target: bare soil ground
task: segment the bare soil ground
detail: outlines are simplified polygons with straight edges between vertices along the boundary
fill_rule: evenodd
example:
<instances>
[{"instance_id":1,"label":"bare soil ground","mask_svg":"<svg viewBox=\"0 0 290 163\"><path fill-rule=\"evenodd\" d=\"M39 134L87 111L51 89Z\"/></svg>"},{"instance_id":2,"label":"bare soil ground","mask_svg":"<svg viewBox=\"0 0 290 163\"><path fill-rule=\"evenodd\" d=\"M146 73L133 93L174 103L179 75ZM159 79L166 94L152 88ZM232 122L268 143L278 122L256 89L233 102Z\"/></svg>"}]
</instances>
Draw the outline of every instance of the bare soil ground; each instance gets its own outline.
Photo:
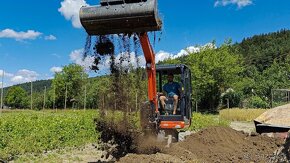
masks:
<instances>
[{"instance_id":1,"label":"bare soil ground","mask_svg":"<svg viewBox=\"0 0 290 163\"><path fill-rule=\"evenodd\" d=\"M137 143L122 144L123 147L116 148L115 145L104 147L106 144L96 146L94 145L88 145L82 149L65 151L61 153L54 153L54 152L45 154L39 158L28 158L16 160L13 162L106 162L115 161L127 163L132 162L146 163L153 162L171 162L175 163L184 162L267 162L271 159L273 163L282 158L287 160L289 156L289 141L288 146L282 145L283 143L282 139L272 138L256 134L251 134L241 131L237 131L228 127L211 127L188 136L184 141L172 144L170 148L165 147L164 145L160 144L153 140L144 138L140 141L141 136L137 142L141 142L143 143L135 144ZM113 158L112 150L122 155L118 158ZM128 140L130 139L129 135L123 137L119 135L119 138ZM283 155L281 157L281 151L284 150ZM140 147L133 147L138 144ZM110 147L111 152L107 152ZM276 158L275 159L275 155L280 157ZM112 132L111 134L117 134ZM276 154L273 155L274 151Z\"/></svg>"},{"instance_id":2,"label":"bare soil ground","mask_svg":"<svg viewBox=\"0 0 290 163\"><path fill-rule=\"evenodd\" d=\"M255 127L254 122L245 122L237 121L233 121L232 123L231 121L230 127L238 131L242 131L246 133L256 132L255 131Z\"/></svg>"},{"instance_id":3,"label":"bare soil ground","mask_svg":"<svg viewBox=\"0 0 290 163\"><path fill-rule=\"evenodd\" d=\"M275 150L283 144L282 140L271 138L265 136L257 135L251 135L241 132L225 127L211 127L191 135L187 137L185 141L176 143L171 146L173 147L167 148L161 147L160 153L149 155L143 156L145 155L130 154L120 159L120 162L157 162L161 160L164 162L267 162Z\"/></svg>"},{"instance_id":4,"label":"bare soil ground","mask_svg":"<svg viewBox=\"0 0 290 163\"><path fill-rule=\"evenodd\" d=\"M104 154L104 151L98 149L98 147L94 144L87 144L87 145L81 148L75 149L65 149L53 151L50 151L46 153L39 155L36 156L32 154L31 155L27 154L27 155L20 156L16 159L12 161L9 161L9 163L16 163L31 162L35 162L44 163L42 162L49 163L83 163L101 161L107 161L112 158L105 159L107 158L101 156L105 155Z\"/></svg>"}]
</instances>

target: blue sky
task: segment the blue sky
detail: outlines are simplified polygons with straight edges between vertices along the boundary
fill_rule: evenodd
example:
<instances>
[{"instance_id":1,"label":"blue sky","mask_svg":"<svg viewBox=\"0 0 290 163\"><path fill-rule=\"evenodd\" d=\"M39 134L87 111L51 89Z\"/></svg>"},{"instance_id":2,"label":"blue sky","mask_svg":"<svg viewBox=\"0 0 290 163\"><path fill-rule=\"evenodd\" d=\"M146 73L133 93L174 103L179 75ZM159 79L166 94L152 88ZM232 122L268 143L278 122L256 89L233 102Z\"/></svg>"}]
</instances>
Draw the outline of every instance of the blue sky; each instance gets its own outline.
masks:
<instances>
[{"instance_id":1,"label":"blue sky","mask_svg":"<svg viewBox=\"0 0 290 163\"><path fill-rule=\"evenodd\" d=\"M85 31L80 27L77 21L78 17L77 13L80 6L84 4L94 5L100 2L97 0L44 0L40 1L32 0L7 0L2 2L0 9L0 72L5 71L4 86L36 80L52 78L55 71L60 70L62 66L72 63L87 64L81 60L81 50L84 46L86 35ZM282 29L290 29L290 0L284 0L187 0L183 1L169 0L159 0L158 5L159 11L164 22L164 25L160 42L156 42L154 49L159 60L177 55L184 55L183 49L187 48L195 50L194 45L204 45L215 40L218 46L226 40L230 38L235 42L241 41L244 37L248 37L258 34L272 32Z\"/></svg>"}]
</instances>

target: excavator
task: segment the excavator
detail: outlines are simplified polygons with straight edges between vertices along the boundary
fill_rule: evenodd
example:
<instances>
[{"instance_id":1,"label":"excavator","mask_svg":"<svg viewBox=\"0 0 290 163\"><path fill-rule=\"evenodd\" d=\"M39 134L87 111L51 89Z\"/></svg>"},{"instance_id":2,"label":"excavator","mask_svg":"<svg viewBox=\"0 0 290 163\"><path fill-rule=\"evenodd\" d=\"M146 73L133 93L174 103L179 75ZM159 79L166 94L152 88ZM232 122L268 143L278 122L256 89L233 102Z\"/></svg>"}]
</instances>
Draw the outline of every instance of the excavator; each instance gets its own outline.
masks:
<instances>
[{"instance_id":1,"label":"excavator","mask_svg":"<svg viewBox=\"0 0 290 163\"><path fill-rule=\"evenodd\" d=\"M162 27L162 22L158 14L157 7L157 0L100 0L100 4L95 6L85 6L80 8L80 20L82 25L88 34L92 36L95 35L100 36L114 34L130 34L134 33L138 35L139 39L144 55L146 62L145 68L146 68L148 79L148 100L147 107L143 108L141 112L141 117L142 127L151 131L153 130L158 133L162 132L169 137L170 141L178 140L178 131L189 127L191 122L191 109L192 105L191 94L191 74L190 70L187 66L182 64L172 65L156 65L155 60L155 55L147 33L154 31L160 31ZM166 103L165 108L161 107L158 92L162 92L162 86L165 82L167 74L171 73L178 78L181 85L182 90L179 96L177 114L173 115L172 110L173 100L167 100Z\"/></svg>"}]
</instances>

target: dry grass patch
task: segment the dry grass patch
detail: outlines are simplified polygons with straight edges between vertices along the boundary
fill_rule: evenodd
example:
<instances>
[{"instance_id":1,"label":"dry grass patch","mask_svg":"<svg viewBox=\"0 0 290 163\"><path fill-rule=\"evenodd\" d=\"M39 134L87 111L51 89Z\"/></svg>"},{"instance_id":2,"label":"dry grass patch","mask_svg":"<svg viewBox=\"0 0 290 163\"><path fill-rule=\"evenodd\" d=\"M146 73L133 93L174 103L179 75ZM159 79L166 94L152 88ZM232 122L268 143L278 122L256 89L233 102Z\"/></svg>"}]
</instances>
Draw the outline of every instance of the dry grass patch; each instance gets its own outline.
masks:
<instances>
[{"instance_id":1,"label":"dry grass patch","mask_svg":"<svg viewBox=\"0 0 290 163\"><path fill-rule=\"evenodd\" d=\"M226 109L222 110L219 112L220 116L220 118L227 120L234 121L252 121L266 111L268 110L266 109L243 109L235 108L233 109Z\"/></svg>"}]
</instances>

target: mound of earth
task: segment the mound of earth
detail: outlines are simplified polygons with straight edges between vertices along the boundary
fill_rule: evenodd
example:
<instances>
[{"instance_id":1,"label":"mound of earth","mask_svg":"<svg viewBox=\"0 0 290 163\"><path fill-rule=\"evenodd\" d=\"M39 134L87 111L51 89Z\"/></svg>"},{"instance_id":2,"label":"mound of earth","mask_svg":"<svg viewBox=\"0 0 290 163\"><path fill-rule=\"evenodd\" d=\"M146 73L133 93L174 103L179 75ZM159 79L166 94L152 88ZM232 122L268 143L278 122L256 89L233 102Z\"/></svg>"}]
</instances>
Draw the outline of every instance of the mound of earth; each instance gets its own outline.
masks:
<instances>
[{"instance_id":1,"label":"mound of earth","mask_svg":"<svg viewBox=\"0 0 290 163\"><path fill-rule=\"evenodd\" d=\"M169 148L161 147L159 153L148 155L129 154L119 160L121 162L160 162L158 161L167 162L234 162L267 162L275 150L282 145L283 141L281 139L266 137L268 136L255 135L251 135L241 132L225 127L210 127L187 137L184 142L179 142L174 144Z\"/></svg>"},{"instance_id":2,"label":"mound of earth","mask_svg":"<svg viewBox=\"0 0 290 163\"><path fill-rule=\"evenodd\" d=\"M278 162L289 163L290 161L290 137L288 137L285 141L284 145L280 147L280 148L275 151L269 162L274 163ZM287 133L290 134L290 132Z\"/></svg>"},{"instance_id":3,"label":"mound of earth","mask_svg":"<svg viewBox=\"0 0 290 163\"><path fill-rule=\"evenodd\" d=\"M150 163L154 162L171 163L178 163L183 162L183 160L177 157L167 154L159 153L154 154L149 155L143 154L129 154L122 158L121 158L119 162L129 163L129 162Z\"/></svg>"}]
</instances>

